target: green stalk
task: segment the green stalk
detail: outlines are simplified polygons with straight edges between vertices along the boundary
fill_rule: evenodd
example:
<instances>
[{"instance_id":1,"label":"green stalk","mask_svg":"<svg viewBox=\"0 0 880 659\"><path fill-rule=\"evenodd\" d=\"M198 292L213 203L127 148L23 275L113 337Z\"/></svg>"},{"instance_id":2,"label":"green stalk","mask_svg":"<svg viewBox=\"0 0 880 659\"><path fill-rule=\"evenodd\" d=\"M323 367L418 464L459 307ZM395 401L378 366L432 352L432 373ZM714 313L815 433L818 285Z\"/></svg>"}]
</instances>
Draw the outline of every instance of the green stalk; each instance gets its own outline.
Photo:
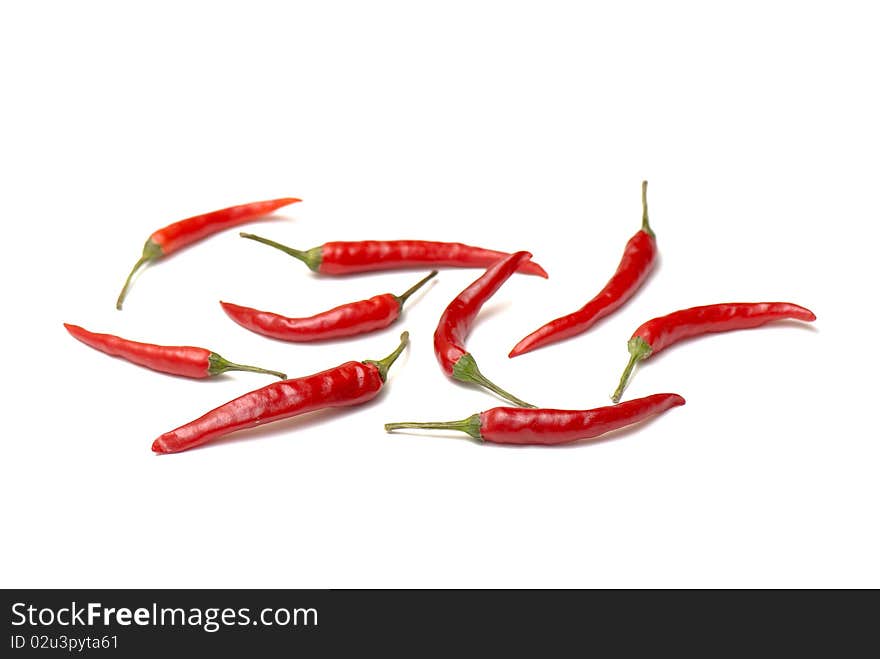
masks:
<instances>
[{"instance_id":1,"label":"green stalk","mask_svg":"<svg viewBox=\"0 0 880 659\"><path fill-rule=\"evenodd\" d=\"M131 285L135 273L144 265L163 256L161 247L150 239L148 239L145 244L140 258L136 263L130 272L118 297L116 304L116 310L122 310L123 304Z\"/></svg>"},{"instance_id":2,"label":"green stalk","mask_svg":"<svg viewBox=\"0 0 880 659\"><path fill-rule=\"evenodd\" d=\"M645 340L640 337L634 337L628 341L628 349L630 353L630 358L624 371L620 379L619 384L612 397L614 404L619 402L632 376L633 371L637 363L649 357L652 352L652 348Z\"/></svg>"},{"instance_id":3,"label":"green stalk","mask_svg":"<svg viewBox=\"0 0 880 659\"><path fill-rule=\"evenodd\" d=\"M395 297L401 307L403 306L407 299L421 288L426 283L438 274L438 270L434 270L402 294Z\"/></svg>"},{"instance_id":4,"label":"green stalk","mask_svg":"<svg viewBox=\"0 0 880 659\"><path fill-rule=\"evenodd\" d=\"M518 406L528 408L534 408L537 407L520 399L507 392L486 378L480 371L473 356L469 353L465 353L455 364L453 368L453 377L460 381L473 383L483 387L493 392L502 398Z\"/></svg>"},{"instance_id":5,"label":"green stalk","mask_svg":"<svg viewBox=\"0 0 880 659\"><path fill-rule=\"evenodd\" d=\"M240 237L252 240L275 248L303 262L313 271L317 272L320 268L322 257L322 247L317 247L304 251L295 249L272 240L249 233L239 232Z\"/></svg>"},{"instance_id":6,"label":"green stalk","mask_svg":"<svg viewBox=\"0 0 880 659\"><path fill-rule=\"evenodd\" d=\"M364 360L363 363L373 365L378 369L381 380L385 382L388 371L392 365L403 351L408 344L409 338L409 333L405 330L400 337L400 343L396 349L389 355L383 359L379 360Z\"/></svg>"},{"instance_id":7,"label":"green stalk","mask_svg":"<svg viewBox=\"0 0 880 659\"><path fill-rule=\"evenodd\" d=\"M209 367L208 371L210 375L216 375L230 371L242 371L266 374L275 376L283 380L287 378L286 374L281 372L253 366L237 364L229 361L218 354L212 352L209 356Z\"/></svg>"},{"instance_id":8,"label":"green stalk","mask_svg":"<svg viewBox=\"0 0 880 659\"><path fill-rule=\"evenodd\" d=\"M643 213L641 230L648 234L650 237L655 238L655 234L649 224L648 216L647 193L647 187L648 183L646 180L642 182L642 197Z\"/></svg>"},{"instance_id":9,"label":"green stalk","mask_svg":"<svg viewBox=\"0 0 880 659\"><path fill-rule=\"evenodd\" d=\"M427 429L450 430L459 431L467 434L471 437L478 440L482 440L480 429L480 414L475 414L463 420L446 422L398 422L385 424L384 427L387 432L400 429Z\"/></svg>"}]
</instances>

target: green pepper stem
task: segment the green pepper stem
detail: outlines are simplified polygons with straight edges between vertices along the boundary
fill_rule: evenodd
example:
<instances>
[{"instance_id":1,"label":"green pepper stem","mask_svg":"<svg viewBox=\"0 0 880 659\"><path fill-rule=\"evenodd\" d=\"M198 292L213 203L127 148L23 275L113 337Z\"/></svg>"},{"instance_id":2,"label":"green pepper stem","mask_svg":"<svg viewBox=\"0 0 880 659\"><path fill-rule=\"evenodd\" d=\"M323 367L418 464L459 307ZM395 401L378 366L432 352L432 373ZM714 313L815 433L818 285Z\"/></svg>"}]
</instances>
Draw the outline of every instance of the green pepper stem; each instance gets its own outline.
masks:
<instances>
[{"instance_id":1,"label":"green pepper stem","mask_svg":"<svg viewBox=\"0 0 880 659\"><path fill-rule=\"evenodd\" d=\"M427 429L450 430L462 432L477 440L482 440L480 429L480 414L475 414L463 420L446 422L402 422L388 423L384 425L386 432L401 429Z\"/></svg>"},{"instance_id":2,"label":"green pepper stem","mask_svg":"<svg viewBox=\"0 0 880 659\"><path fill-rule=\"evenodd\" d=\"M654 239L655 235L649 224L648 216L647 193L647 187L648 183L646 180L642 182L642 204L643 208L642 225L641 230L643 231Z\"/></svg>"},{"instance_id":3,"label":"green pepper stem","mask_svg":"<svg viewBox=\"0 0 880 659\"><path fill-rule=\"evenodd\" d=\"M209 356L209 367L208 371L210 375L216 375L230 371L245 371L266 374L275 376L283 380L287 378L286 374L281 372L248 365L244 365L231 362L227 360L218 354L212 352Z\"/></svg>"},{"instance_id":4,"label":"green pepper stem","mask_svg":"<svg viewBox=\"0 0 880 659\"><path fill-rule=\"evenodd\" d=\"M617 388L612 396L612 400L615 404L619 402L631 378L634 369L637 363L647 358L652 353L652 348L645 340L640 337L632 337L628 343L628 349L630 353L630 358L624 371L621 377Z\"/></svg>"},{"instance_id":5,"label":"green pepper stem","mask_svg":"<svg viewBox=\"0 0 880 659\"><path fill-rule=\"evenodd\" d=\"M124 301L130 288L135 273L143 266L148 263L161 257L163 254L161 247L150 239L148 239L144 246L142 254L130 272L117 299L116 306L116 310L122 310Z\"/></svg>"},{"instance_id":6,"label":"green pepper stem","mask_svg":"<svg viewBox=\"0 0 880 659\"><path fill-rule=\"evenodd\" d=\"M537 407L520 399L507 392L486 378L479 369L473 356L469 353L465 353L453 366L453 377L458 380L464 382L470 382L486 388L502 398L520 407L534 408Z\"/></svg>"},{"instance_id":7,"label":"green pepper stem","mask_svg":"<svg viewBox=\"0 0 880 659\"><path fill-rule=\"evenodd\" d=\"M438 274L438 270L434 270L402 294L395 297L401 307L402 307L409 297L419 290L421 287Z\"/></svg>"},{"instance_id":8,"label":"green pepper stem","mask_svg":"<svg viewBox=\"0 0 880 659\"><path fill-rule=\"evenodd\" d=\"M373 365L378 369L381 380L385 382L387 375L389 369L406 347L409 341L409 335L408 331L404 331L400 337L400 343L396 349L389 355L383 359L379 360L364 360L363 363Z\"/></svg>"},{"instance_id":9,"label":"green pepper stem","mask_svg":"<svg viewBox=\"0 0 880 659\"><path fill-rule=\"evenodd\" d=\"M303 262L313 271L317 272L321 264L322 252L321 247L317 247L304 251L296 249L266 238L249 233L244 232L240 232L239 235L244 238L258 242L275 248Z\"/></svg>"}]
</instances>

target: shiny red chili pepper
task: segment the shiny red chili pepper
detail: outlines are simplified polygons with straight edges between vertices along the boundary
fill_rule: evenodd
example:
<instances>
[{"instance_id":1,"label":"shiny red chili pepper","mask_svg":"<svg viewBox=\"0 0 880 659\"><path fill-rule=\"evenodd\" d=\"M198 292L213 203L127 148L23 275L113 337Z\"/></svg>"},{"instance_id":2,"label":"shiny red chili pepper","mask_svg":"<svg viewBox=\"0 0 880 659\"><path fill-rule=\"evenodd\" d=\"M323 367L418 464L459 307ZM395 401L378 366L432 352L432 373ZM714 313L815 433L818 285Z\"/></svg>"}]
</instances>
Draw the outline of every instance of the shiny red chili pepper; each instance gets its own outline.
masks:
<instances>
[{"instance_id":1,"label":"shiny red chili pepper","mask_svg":"<svg viewBox=\"0 0 880 659\"><path fill-rule=\"evenodd\" d=\"M346 337L366 333L387 327L400 316L404 302L439 272L435 270L399 296L389 293L378 295L366 300L345 304L309 317L301 318L290 318L272 312L262 311L221 301L222 308L231 319L240 325L258 334L285 341L304 342Z\"/></svg>"},{"instance_id":2,"label":"shiny red chili pepper","mask_svg":"<svg viewBox=\"0 0 880 659\"><path fill-rule=\"evenodd\" d=\"M657 394L615 405L586 410L528 409L509 407L497 407L458 421L446 422L402 422L385 424L385 431L401 429L432 429L461 431L476 439L499 444L532 445L558 445L597 437L611 431L625 427L666 411L673 407L686 404L684 398L676 394Z\"/></svg>"},{"instance_id":3,"label":"shiny red chili pepper","mask_svg":"<svg viewBox=\"0 0 880 659\"><path fill-rule=\"evenodd\" d=\"M143 265L169 255L197 241L223 230L259 219L284 206L301 201L296 198L282 198L273 200L255 202L231 207L180 220L154 232L145 243L142 255L132 269L126 280L117 300L116 307L120 310L130 287L133 276Z\"/></svg>"},{"instance_id":4,"label":"shiny red chili pepper","mask_svg":"<svg viewBox=\"0 0 880 659\"><path fill-rule=\"evenodd\" d=\"M599 320L615 311L631 298L644 282L656 262L657 252L655 235L649 225L646 194L648 181L643 181L642 186L642 203L643 207L642 226L628 241L616 272L599 293L577 311L550 321L521 340L508 354L511 358L552 343L583 333Z\"/></svg>"},{"instance_id":5,"label":"shiny red chili pepper","mask_svg":"<svg viewBox=\"0 0 880 659\"><path fill-rule=\"evenodd\" d=\"M777 320L792 319L810 322L817 319L813 312L795 304L783 302L764 302L760 303L726 303L695 307L677 311L667 315L649 320L635 331L627 344L631 356L612 399L615 403L619 401L630 379L634 368L637 363L681 340L710 333L752 328Z\"/></svg>"},{"instance_id":6,"label":"shiny red chili pepper","mask_svg":"<svg viewBox=\"0 0 880 659\"><path fill-rule=\"evenodd\" d=\"M65 327L72 336L89 346L104 353L122 358L133 363L158 371L191 378L206 378L230 371L245 371L268 374L284 379L286 375L280 372L251 366L232 363L217 354L204 348L187 346L163 346L133 341L108 334L93 333L79 326L65 323Z\"/></svg>"},{"instance_id":7,"label":"shiny red chili pepper","mask_svg":"<svg viewBox=\"0 0 880 659\"><path fill-rule=\"evenodd\" d=\"M401 334L401 343L389 356L381 360L351 361L316 374L272 384L246 394L222 405L197 419L158 437L152 444L152 450L157 453L174 453L190 449L236 431L303 414L320 409L357 405L373 399L379 392L386 379L388 370L407 345L408 332Z\"/></svg>"},{"instance_id":8,"label":"shiny red chili pepper","mask_svg":"<svg viewBox=\"0 0 880 659\"><path fill-rule=\"evenodd\" d=\"M374 271L421 267L488 267L507 253L456 243L415 240L329 242L305 251L298 250L268 239L249 233L239 233L242 237L274 247L304 262L312 271L329 275L341 275ZM547 273L539 264L530 261L521 264L519 271L547 278Z\"/></svg>"},{"instance_id":9,"label":"shiny red chili pepper","mask_svg":"<svg viewBox=\"0 0 880 659\"><path fill-rule=\"evenodd\" d=\"M530 253L522 251L504 257L488 268L485 273L458 295L448 306L441 317L434 335L434 351L440 366L446 375L460 381L473 383L484 387L516 405L527 407L534 407L505 391L486 378L480 371L474 358L464 347L464 343L471 329L474 320L483 305L519 267L531 257Z\"/></svg>"}]
</instances>

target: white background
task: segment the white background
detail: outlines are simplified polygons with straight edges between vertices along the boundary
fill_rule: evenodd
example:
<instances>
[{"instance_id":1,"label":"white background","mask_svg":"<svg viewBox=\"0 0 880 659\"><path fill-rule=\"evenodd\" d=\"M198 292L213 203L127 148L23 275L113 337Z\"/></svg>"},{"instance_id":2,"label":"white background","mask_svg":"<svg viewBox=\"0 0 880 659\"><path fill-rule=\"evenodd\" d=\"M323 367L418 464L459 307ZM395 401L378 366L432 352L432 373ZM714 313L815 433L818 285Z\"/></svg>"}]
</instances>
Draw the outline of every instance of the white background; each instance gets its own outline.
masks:
<instances>
[{"instance_id":1,"label":"white background","mask_svg":"<svg viewBox=\"0 0 880 659\"><path fill-rule=\"evenodd\" d=\"M876 409L878 184L877 22L866 3L614 3L601 8L573 2L491 3L81 2L3 3L0 9L0 198L3 217L3 337L0 585L11 587L880 586ZM379 333L323 345L287 344L252 335L225 318L218 299L299 315L410 286L421 270L336 279L315 276L289 257L224 232L142 272L122 313L114 310L115 295L149 233L177 219L234 204L282 196L305 200L251 229L303 249L331 240L406 237L462 241L503 250L529 249L552 278L514 276L486 306L467 344L488 376L522 397L548 407L604 406L626 360L626 339L640 322L682 307L725 301L789 300L812 308L820 319L811 327L792 323L692 340L644 364L626 395L680 392L688 404L612 440L558 449L485 447L457 437L383 433L386 421L459 419L498 403L491 395L446 381L433 358L430 335L446 303L480 272L447 269L407 309L402 322ZM91 351L65 333L62 321L153 343L205 345L229 358L305 375L346 361L387 355L404 327L412 333L411 351L396 364L383 395L366 406L287 421L191 452L157 458L149 450L153 438L270 379L242 372L209 383L164 376ZM640 221L639 184L645 178L663 262L631 304L582 337L509 361L509 347L540 324L581 305L603 286Z\"/></svg>"}]
</instances>

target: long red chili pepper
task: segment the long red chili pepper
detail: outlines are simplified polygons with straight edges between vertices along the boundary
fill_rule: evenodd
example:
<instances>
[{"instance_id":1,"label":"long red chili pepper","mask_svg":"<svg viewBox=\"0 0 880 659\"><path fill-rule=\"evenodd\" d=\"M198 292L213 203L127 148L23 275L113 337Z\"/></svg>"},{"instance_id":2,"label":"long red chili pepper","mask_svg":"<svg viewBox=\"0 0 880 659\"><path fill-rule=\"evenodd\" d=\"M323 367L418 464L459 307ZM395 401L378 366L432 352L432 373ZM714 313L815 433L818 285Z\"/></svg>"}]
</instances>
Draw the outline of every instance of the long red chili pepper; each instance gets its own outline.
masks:
<instances>
[{"instance_id":1,"label":"long red chili pepper","mask_svg":"<svg viewBox=\"0 0 880 659\"><path fill-rule=\"evenodd\" d=\"M511 358L552 343L583 333L599 320L615 311L631 298L644 282L656 262L657 250L655 235L649 225L646 193L647 189L647 181L642 182L642 203L643 207L642 226L628 241L616 272L599 293L577 311L550 321L521 340L508 354Z\"/></svg>"},{"instance_id":2,"label":"long red chili pepper","mask_svg":"<svg viewBox=\"0 0 880 659\"><path fill-rule=\"evenodd\" d=\"M231 207L180 220L154 232L145 243L142 255L132 269L126 280L117 300L116 306L120 311L131 284L133 276L143 265L173 253L197 241L223 230L256 220L284 206L301 201L296 198L282 198L272 200L255 202Z\"/></svg>"},{"instance_id":3,"label":"long red chili pepper","mask_svg":"<svg viewBox=\"0 0 880 659\"><path fill-rule=\"evenodd\" d=\"M238 324L258 334L285 341L304 342L351 336L378 330L388 326L399 317L406 300L437 274L436 269L399 296L389 293L378 295L366 300L345 304L309 317L301 318L290 318L278 314L224 302L220 303L227 315Z\"/></svg>"},{"instance_id":4,"label":"long red chili pepper","mask_svg":"<svg viewBox=\"0 0 880 659\"><path fill-rule=\"evenodd\" d=\"M274 247L302 261L313 271L329 275L341 275L374 271L421 267L487 267L508 253L456 243L414 240L370 241L343 241L329 242L305 251L295 249L271 240L249 233L239 233L242 237ZM521 264L519 271L547 278L547 272L536 263L530 261Z\"/></svg>"},{"instance_id":5,"label":"long red chili pepper","mask_svg":"<svg viewBox=\"0 0 880 659\"><path fill-rule=\"evenodd\" d=\"M612 398L615 403L619 401L630 380L634 368L637 363L681 340L705 334L757 327L776 320L793 319L810 322L816 319L814 312L795 304L783 302L764 302L760 303L726 303L695 307L677 311L648 321L636 329L628 343L630 358Z\"/></svg>"},{"instance_id":6,"label":"long red chili pepper","mask_svg":"<svg viewBox=\"0 0 880 659\"><path fill-rule=\"evenodd\" d=\"M239 397L174 430L164 433L153 442L152 450L157 453L175 453L201 445L232 432L299 415L319 409L356 405L369 401L379 393L386 379L388 370L407 345L409 333L403 332L399 346L387 357L381 360L351 361L316 374L272 384Z\"/></svg>"},{"instance_id":7,"label":"long red chili pepper","mask_svg":"<svg viewBox=\"0 0 880 659\"><path fill-rule=\"evenodd\" d=\"M401 429L432 429L461 431L476 439L499 444L534 445L558 445L596 437L611 431L633 424L677 406L686 404L684 398L676 394L666 393L653 395L616 405L586 410L527 409L508 407L496 407L462 420L449 422L402 422L385 424L386 432Z\"/></svg>"},{"instance_id":8,"label":"long red chili pepper","mask_svg":"<svg viewBox=\"0 0 880 659\"><path fill-rule=\"evenodd\" d=\"M440 366L446 375L460 381L473 383L484 387L516 405L527 407L535 407L505 391L486 378L480 371L474 358L464 347L464 343L471 329L474 320L483 305L519 267L531 257L530 253L522 251L504 257L488 268L485 273L458 295L448 306L441 317L434 335L434 351Z\"/></svg>"},{"instance_id":9,"label":"long red chili pepper","mask_svg":"<svg viewBox=\"0 0 880 659\"><path fill-rule=\"evenodd\" d=\"M158 371L191 378L206 378L230 371L245 371L268 374L284 379L286 375L281 372L230 362L216 353L200 347L182 346L163 346L133 341L109 334L93 333L79 326L65 323L65 327L74 338L97 350Z\"/></svg>"}]
</instances>

